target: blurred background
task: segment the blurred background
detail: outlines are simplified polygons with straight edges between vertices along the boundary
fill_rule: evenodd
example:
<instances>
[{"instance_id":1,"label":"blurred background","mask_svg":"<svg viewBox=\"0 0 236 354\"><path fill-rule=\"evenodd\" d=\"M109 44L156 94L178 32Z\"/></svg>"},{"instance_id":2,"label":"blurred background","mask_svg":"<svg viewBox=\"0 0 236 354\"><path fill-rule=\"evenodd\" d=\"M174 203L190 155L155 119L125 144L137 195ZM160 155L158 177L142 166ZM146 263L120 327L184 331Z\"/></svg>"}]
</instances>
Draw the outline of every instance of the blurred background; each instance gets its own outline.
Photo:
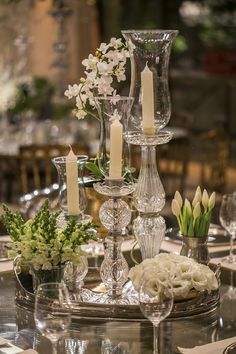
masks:
<instances>
[{"instance_id":1,"label":"blurred background","mask_svg":"<svg viewBox=\"0 0 236 354\"><path fill-rule=\"evenodd\" d=\"M4 0L0 0L0 178L0 201L15 203L24 194L51 184L57 179L56 172L50 164L50 158L56 154L66 154L68 143L78 148L80 153L95 156L98 148L99 128L93 119L87 118L79 121L72 114L74 102L70 101L63 95L68 84L78 83L83 73L82 61L91 53L95 53L101 42L108 42L111 37L121 37L121 29L178 29L179 33L173 45L170 63L169 80L172 103L172 115L169 125L175 129L174 139L170 143L159 148L157 154L158 168L168 197L172 197L176 188L189 197L198 184L210 191L216 191L220 194L236 190L236 6L235 0L202 0L196 1L174 0ZM126 82L122 84L121 93L129 94L129 73ZM140 152L132 151L138 157ZM139 161L134 160L138 167Z\"/></svg>"}]
</instances>

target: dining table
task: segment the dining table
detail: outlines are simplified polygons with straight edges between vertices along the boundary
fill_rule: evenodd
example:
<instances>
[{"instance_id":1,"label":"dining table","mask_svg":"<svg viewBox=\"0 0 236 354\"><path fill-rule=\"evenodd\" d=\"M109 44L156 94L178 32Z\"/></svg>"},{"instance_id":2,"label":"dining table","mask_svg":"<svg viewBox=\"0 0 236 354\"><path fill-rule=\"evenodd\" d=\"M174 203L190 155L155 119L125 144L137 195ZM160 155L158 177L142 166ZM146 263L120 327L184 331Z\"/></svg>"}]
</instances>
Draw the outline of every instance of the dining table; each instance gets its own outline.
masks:
<instances>
[{"instance_id":1,"label":"dining table","mask_svg":"<svg viewBox=\"0 0 236 354\"><path fill-rule=\"evenodd\" d=\"M221 263L219 298L218 304L213 310L193 315L187 312L179 317L170 317L161 322L159 329L159 340L160 354L172 354L179 353L179 348L190 348L226 339L235 336L236 332L236 265ZM107 311L107 315L103 318L85 315L78 310L78 315L75 321L73 319L68 333L58 341L58 354L80 354L85 353L90 354L107 353L132 354L148 354L153 352L153 334L152 325L146 318L114 318L111 312ZM51 349L49 340L42 336L35 328L33 308L18 303L17 294L18 285L12 267L12 261L1 261L0 266L0 337L4 338L17 347L23 349L32 348L40 354L51 354ZM209 246L212 264L220 264L221 257L227 252L226 243L220 247L213 245ZM178 253L180 249L180 242L172 242L169 236L162 242L162 251L168 252L173 251ZM133 243L133 239L129 238L123 242L123 252L127 255ZM0 350L0 354L5 353Z\"/></svg>"}]
</instances>

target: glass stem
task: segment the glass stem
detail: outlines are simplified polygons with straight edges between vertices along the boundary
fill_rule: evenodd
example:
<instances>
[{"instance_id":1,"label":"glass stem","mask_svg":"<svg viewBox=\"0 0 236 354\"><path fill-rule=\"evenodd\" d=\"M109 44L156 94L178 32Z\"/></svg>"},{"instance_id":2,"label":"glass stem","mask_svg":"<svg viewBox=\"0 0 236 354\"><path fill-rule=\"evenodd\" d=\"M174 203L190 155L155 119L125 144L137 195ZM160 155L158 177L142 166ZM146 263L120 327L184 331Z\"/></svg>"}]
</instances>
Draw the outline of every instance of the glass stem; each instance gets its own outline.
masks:
<instances>
[{"instance_id":1,"label":"glass stem","mask_svg":"<svg viewBox=\"0 0 236 354\"><path fill-rule=\"evenodd\" d=\"M158 348L158 325L153 325L153 354L157 354L159 353Z\"/></svg>"},{"instance_id":2,"label":"glass stem","mask_svg":"<svg viewBox=\"0 0 236 354\"><path fill-rule=\"evenodd\" d=\"M52 344L52 354L57 354L57 341L53 341L51 342Z\"/></svg>"},{"instance_id":3,"label":"glass stem","mask_svg":"<svg viewBox=\"0 0 236 354\"><path fill-rule=\"evenodd\" d=\"M230 235L230 245L229 260L231 262L233 262L234 258L233 250L235 235L235 231L234 233Z\"/></svg>"}]
</instances>

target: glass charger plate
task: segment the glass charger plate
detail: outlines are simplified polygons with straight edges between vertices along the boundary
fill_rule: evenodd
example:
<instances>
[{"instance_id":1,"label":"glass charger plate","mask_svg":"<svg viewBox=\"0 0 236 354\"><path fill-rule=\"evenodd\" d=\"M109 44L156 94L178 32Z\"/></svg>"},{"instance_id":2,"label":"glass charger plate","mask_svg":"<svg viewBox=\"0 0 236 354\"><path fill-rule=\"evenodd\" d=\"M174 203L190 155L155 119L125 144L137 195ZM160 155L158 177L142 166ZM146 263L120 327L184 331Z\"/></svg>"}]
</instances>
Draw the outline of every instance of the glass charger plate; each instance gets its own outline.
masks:
<instances>
[{"instance_id":1,"label":"glass charger plate","mask_svg":"<svg viewBox=\"0 0 236 354\"><path fill-rule=\"evenodd\" d=\"M71 294L72 303L71 306L72 317L74 322L80 320L105 321L109 320L122 321L148 321L144 317L140 310L138 303L130 304L119 304L95 303L91 301L76 301L77 294ZM205 292L199 293L193 298L187 300L175 301L174 306L169 318L173 319L184 318L191 316L208 315L215 314L219 300L219 291L213 291L209 293ZM29 276L19 275L15 271L16 277L16 293L15 300L17 306L24 309L33 311L35 299L32 290L32 285L29 280ZM97 288L100 283L99 275L97 269L90 268L85 280L85 287L96 294L92 289Z\"/></svg>"},{"instance_id":2,"label":"glass charger plate","mask_svg":"<svg viewBox=\"0 0 236 354\"><path fill-rule=\"evenodd\" d=\"M230 241L230 238L227 232L219 225L215 224L211 224L209 229L208 246L217 246L215 245L224 246L228 246ZM177 227L173 227L166 230L165 239L166 240L174 242L180 244L182 243L182 237Z\"/></svg>"}]
</instances>

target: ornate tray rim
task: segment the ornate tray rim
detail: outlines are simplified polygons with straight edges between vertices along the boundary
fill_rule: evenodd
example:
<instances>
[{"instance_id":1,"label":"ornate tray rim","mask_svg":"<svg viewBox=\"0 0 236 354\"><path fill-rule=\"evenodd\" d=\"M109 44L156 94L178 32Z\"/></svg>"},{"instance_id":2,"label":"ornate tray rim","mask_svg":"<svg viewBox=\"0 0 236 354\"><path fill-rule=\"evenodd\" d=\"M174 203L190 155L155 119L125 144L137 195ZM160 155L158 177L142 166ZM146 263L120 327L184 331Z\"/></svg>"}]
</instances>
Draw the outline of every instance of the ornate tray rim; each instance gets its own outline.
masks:
<instances>
[{"instance_id":1,"label":"ornate tray rim","mask_svg":"<svg viewBox=\"0 0 236 354\"><path fill-rule=\"evenodd\" d=\"M101 304L89 302L72 301L71 313L73 322L78 320L95 321L105 321L109 320L118 321L126 321L130 322L135 321L148 322L141 312L139 305ZM204 315L209 314L209 315L215 312L218 306L219 300L219 289L218 289L209 293L205 291L200 293L194 298L175 302L173 309L167 320L173 320L190 318L195 318ZM15 302L17 307L27 310L33 310L35 299L34 294L25 288L22 283L15 268L14 269L16 284Z\"/></svg>"}]
</instances>

